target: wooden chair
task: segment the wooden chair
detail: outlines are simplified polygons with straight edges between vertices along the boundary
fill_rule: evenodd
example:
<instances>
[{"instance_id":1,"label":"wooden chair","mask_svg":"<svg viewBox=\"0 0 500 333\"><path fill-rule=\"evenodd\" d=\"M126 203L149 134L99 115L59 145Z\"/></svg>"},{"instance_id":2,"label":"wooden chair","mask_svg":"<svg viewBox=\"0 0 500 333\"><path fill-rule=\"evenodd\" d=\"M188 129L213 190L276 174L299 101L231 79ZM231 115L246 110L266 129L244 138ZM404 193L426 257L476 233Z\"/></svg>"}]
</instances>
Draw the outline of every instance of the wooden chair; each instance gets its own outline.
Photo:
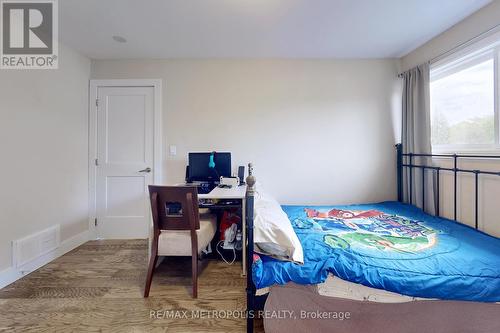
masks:
<instances>
[{"instance_id":1,"label":"wooden chair","mask_svg":"<svg viewBox=\"0 0 500 333\"><path fill-rule=\"evenodd\" d=\"M214 236L216 231L216 216L208 214L199 215L197 191L197 187L175 186L157 186L151 185L149 188L153 222L153 231L151 249L151 254L144 293L144 297L148 297L155 268L159 256L192 256L192 272L193 288L192 292L193 298L197 298L198 256L203 249L206 248Z\"/></svg>"}]
</instances>

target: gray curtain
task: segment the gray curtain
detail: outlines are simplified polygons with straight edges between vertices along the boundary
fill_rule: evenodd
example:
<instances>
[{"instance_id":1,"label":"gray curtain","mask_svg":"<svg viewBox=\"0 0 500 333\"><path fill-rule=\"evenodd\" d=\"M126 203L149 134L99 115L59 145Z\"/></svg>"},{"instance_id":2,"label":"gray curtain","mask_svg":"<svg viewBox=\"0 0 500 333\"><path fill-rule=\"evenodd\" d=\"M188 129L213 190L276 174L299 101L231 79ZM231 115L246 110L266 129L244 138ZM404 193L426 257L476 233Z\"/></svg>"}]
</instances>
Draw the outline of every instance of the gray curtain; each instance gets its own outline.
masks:
<instances>
[{"instance_id":1,"label":"gray curtain","mask_svg":"<svg viewBox=\"0 0 500 333\"><path fill-rule=\"evenodd\" d=\"M416 67L402 74L403 78L402 119L402 144L404 153L431 153L430 101L430 75L429 62ZM435 179L433 170L425 170L425 210L431 214L435 214L435 200L434 195ZM417 206L422 207L422 170L413 168L413 184L412 203ZM408 168L405 168L404 177L404 200L408 203L410 198L409 189L409 181L410 183ZM412 158L415 163L431 165L432 162L430 158Z\"/></svg>"}]
</instances>

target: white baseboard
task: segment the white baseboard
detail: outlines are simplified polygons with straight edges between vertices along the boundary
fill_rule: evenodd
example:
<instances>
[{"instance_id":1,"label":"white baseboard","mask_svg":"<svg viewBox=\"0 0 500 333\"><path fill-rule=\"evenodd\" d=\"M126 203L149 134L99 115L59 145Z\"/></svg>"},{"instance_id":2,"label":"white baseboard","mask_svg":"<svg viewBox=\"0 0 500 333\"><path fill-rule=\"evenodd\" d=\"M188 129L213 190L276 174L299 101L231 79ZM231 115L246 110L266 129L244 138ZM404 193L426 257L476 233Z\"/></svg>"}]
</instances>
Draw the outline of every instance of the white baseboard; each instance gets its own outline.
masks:
<instances>
[{"instance_id":1,"label":"white baseboard","mask_svg":"<svg viewBox=\"0 0 500 333\"><path fill-rule=\"evenodd\" d=\"M0 272L0 289L1 289L28 274L47 264L79 246L91 239L91 234L89 230L87 230L68 239L61 242L60 246L54 250L18 268L10 267Z\"/></svg>"}]
</instances>

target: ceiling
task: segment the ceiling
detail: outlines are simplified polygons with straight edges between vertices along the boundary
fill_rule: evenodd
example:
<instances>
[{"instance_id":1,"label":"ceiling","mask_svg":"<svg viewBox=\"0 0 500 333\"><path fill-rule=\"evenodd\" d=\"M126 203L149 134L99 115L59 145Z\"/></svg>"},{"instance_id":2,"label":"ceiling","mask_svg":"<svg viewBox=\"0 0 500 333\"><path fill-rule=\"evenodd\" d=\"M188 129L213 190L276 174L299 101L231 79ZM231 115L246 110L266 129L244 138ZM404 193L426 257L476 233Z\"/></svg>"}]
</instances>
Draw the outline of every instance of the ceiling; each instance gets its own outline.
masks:
<instances>
[{"instance_id":1,"label":"ceiling","mask_svg":"<svg viewBox=\"0 0 500 333\"><path fill-rule=\"evenodd\" d=\"M386 58L401 57L455 24L490 2L489 0L235 0L59 0L60 37L63 42L92 58L101 59L128 58ZM113 36L124 37L128 42L120 43L113 40Z\"/></svg>"}]
</instances>

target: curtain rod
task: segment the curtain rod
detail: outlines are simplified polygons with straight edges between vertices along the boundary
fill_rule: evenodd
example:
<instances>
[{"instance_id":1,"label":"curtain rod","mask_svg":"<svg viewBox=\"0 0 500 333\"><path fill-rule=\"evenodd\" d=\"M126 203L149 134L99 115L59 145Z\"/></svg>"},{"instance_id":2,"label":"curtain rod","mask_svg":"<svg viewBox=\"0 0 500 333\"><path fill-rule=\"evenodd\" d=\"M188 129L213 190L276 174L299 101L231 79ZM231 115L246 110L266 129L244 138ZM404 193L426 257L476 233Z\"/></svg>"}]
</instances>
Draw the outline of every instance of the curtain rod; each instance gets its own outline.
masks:
<instances>
[{"instance_id":1,"label":"curtain rod","mask_svg":"<svg viewBox=\"0 0 500 333\"><path fill-rule=\"evenodd\" d=\"M489 35L497 32L500 31L500 24L496 24L496 25L483 32L478 35L467 40L463 42L449 50L442 53L432 58L428 61L431 64L436 62L444 58L449 55L454 53L472 44L489 36ZM400 79L406 71L403 72L397 75Z\"/></svg>"}]
</instances>

